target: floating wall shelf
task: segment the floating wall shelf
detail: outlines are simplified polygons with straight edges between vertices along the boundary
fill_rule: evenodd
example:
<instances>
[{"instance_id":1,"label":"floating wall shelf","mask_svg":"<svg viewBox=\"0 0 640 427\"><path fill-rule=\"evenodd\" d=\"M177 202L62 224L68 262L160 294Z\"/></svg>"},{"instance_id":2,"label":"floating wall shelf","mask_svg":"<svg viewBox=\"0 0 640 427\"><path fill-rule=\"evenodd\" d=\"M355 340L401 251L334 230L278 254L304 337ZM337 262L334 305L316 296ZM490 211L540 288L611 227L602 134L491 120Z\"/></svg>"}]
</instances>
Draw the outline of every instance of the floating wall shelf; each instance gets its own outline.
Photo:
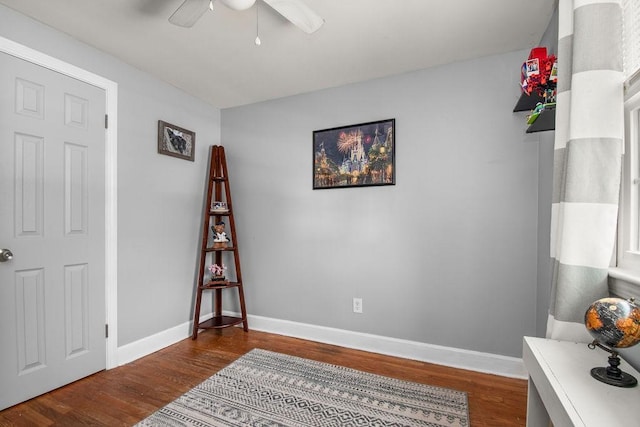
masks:
<instances>
[{"instance_id":1,"label":"floating wall shelf","mask_svg":"<svg viewBox=\"0 0 640 427\"><path fill-rule=\"evenodd\" d=\"M513 112L517 112L528 111L533 110L536 106L538 102L544 103L544 98L540 96L536 93L529 95L522 93L520 97L513 110Z\"/></svg>"},{"instance_id":2,"label":"floating wall shelf","mask_svg":"<svg viewBox=\"0 0 640 427\"><path fill-rule=\"evenodd\" d=\"M555 130L555 107L546 107L540 114L534 123L530 125L526 131L526 133L531 133L544 131Z\"/></svg>"}]
</instances>

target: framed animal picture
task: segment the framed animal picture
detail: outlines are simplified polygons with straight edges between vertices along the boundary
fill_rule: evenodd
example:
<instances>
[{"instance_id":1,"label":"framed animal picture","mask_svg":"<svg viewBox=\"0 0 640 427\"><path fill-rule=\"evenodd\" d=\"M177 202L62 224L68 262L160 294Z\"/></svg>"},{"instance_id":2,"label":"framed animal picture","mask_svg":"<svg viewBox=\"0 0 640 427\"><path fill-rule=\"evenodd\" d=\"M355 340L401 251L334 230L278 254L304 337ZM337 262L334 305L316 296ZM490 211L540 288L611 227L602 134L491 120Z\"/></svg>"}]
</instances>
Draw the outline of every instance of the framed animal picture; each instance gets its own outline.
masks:
<instances>
[{"instance_id":1,"label":"framed animal picture","mask_svg":"<svg viewBox=\"0 0 640 427\"><path fill-rule=\"evenodd\" d=\"M190 131L160 120L158 122L158 153L176 157L187 160L194 161L195 149L195 132Z\"/></svg>"}]
</instances>

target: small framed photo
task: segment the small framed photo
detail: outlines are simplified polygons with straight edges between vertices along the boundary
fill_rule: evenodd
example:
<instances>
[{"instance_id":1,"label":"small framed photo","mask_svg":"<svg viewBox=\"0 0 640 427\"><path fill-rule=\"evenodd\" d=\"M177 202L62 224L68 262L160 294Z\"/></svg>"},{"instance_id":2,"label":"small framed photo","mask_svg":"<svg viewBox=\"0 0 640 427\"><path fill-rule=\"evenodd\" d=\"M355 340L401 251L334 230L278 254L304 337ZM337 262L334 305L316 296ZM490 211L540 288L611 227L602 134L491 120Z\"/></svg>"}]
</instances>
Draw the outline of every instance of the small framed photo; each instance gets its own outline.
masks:
<instances>
[{"instance_id":1,"label":"small framed photo","mask_svg":"<svg viewBox=\"0 0 640 427\"><path fill-rule=\"evenodd\" d=\"M526 75L528 76L541 74L540 73L539 61L538 58L534 58L526 61Z\"/></svg>"},{"instance_id":2,"label":"small framed photo","mask_svg":"<svg viewBox=\"0 0 640 427\"><path fill-rule=\"evenodd\" d=\"M194 161L195 149L195 132L190 131L160 120L158 122L158 153L176 157L187 160Z\"/></svg>"},{"instance_id":3,"label":"small framed photo","mask_svg":"<svg viewBox=\"0 0 640 427\"><path fill-rule=\"evenodd\" d=\"M550 74L549 80L552 82L557 83L558 76L557 61L553 63L552 68Z\"/></svg>"},{"instance_id":4,"label":"small framed photo","mask_svg":"<svg viewBox=\"0 0 640 427\"><path fill-rule=\"evenodd\" d=\"M389 185L395 185L395 119L377 121L314 131L313 136L313 189L321 189Z\"/></svg>"}]
</instances>

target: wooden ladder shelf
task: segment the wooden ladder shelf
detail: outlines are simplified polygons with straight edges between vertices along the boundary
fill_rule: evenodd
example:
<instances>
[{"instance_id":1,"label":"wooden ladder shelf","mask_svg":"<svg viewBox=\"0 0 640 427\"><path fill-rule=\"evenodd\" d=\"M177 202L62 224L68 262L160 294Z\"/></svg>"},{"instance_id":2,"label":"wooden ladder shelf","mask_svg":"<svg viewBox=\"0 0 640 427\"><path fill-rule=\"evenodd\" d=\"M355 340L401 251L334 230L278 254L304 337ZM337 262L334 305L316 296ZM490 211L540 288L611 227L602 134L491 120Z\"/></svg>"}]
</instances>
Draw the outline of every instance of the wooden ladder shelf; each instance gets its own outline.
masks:
<instances>
[{"instance_id":1,"label":"wooden ladder shelf","mask_svg":"<svg viewBox=\"0 0 640 427\"><path fill-rule=\"evenodd\" d=\"M218 329L243 324L244 331L248 331L248 327L235 223L224 148L215 144L210 151L210 161L207 192L203 218L203 230L194 315L192 339L196 339L200 329ZM242 317L222 315L222 297L223 291L237 289ZM200 323L200 314L203 293L209 291L213 292L213 317ZM209 272L210 264L227 267L222 278L213 278ZM221 230L225 231L220 234L215 234ZM219 230L213 230L217 224ZM228 229L230 236L225 236ZM212 261L209 265L208 260Z\"/></svg>"}]
</instances>

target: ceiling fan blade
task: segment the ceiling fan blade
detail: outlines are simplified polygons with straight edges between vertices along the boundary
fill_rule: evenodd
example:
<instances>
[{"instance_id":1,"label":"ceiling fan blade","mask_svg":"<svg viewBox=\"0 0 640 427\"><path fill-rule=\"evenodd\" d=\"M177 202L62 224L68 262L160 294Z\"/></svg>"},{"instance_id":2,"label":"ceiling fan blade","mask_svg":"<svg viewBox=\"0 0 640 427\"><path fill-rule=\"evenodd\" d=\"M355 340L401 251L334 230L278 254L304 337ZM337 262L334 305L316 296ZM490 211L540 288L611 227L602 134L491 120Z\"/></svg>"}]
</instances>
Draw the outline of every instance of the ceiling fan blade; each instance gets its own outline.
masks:
<instances>
[{"instance_id":1,"label":"ceiling fan blade","mask_svg":"<svg viewBox=\"0 0 640 427\"><path fill-rule=\"evenodd\" d=\"M188 28L192 27L205 12L209 6L210 0L185 0L182 4L169 18L169 22L175 25Z\"/></svg>"},{"instance_id":2,"label":"ceiling fan blade","mask_svg":"<svg viewBox=\"0 0 640 427\"><path fill-rule=\"evenodd\" d=\"M324 19L322 18L300 0L262 0L288 20L305 32L310 34L318 30L324 23Z\"/></svg>"}]
</instances>

